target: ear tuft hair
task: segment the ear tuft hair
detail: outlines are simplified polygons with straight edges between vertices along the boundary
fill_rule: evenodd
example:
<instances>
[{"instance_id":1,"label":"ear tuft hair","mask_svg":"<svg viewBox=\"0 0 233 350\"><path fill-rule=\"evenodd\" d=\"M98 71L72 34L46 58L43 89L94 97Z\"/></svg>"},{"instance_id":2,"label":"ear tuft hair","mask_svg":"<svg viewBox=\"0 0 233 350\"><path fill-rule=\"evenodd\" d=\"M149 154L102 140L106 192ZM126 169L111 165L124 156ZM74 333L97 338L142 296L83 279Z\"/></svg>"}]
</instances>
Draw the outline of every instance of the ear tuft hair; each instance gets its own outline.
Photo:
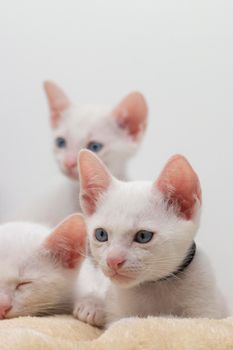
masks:
<instances>
[{"instance_id":1,"label":"ear tuft hair","mask_svg":"<svg viewBox=\"0 0 233 350\"><path fill-rule=\"evenodd\" d=\"M112 176L106 167L101 160L90 151L86 150L81 150L79 154L78 165L79 163L80 187L80 202L83 210L87 215L91 215L95 212L97 200L99 199L100 195L104 193L108 188L112 180Z\"/></svg>"},{"instance_id":2,"label":"ear tuft hair","mask_svg":"<svg viewBox=\"0 0 233 350\"><path fill-rule=\"evenodd\" d=\"M68 108L69 108L70 104L71 104L68 98L65 94L61 88L54 83L50 81L45 81L44 84L44 89L47 96L51 117L51 124L54 129L58 126L59 121L61 117L61 113Z\"/></svg>"},{"instance_id":3,"label":"ear tuft hair","mask_svg":"<svg viewBox=\"0 0 233 350\"><path fill-rule=\"evenodd\" d=\"M84 220L82 214L74 214L65 219L63 222L58 225L45 241L44 246L51 254L52 258L56 261L60 263L66 268L72 269L80 265L86 253L86 228Z\"/></svg>"},{"instance_id":4,"label":"ear tuft hair","mask_svg":"<svg viewBox=\"0 0 233 350\"><path fill-rule=\"evenodd\" d=\"M178 214L188 220L192 219L194 213L195 205L198 200L201 204L201 190L199 180L197 175L189 163L186 158L181 155L175 155L168 161L158 179L155 184L161 193L162 192L169 205L174 205L178 212Z\"/></svg>"},{"instance_id":5,"label":"ear tuft hair","mask_svg":"<svg viewBox=\"0 0 233 350\"><path fill-rule=\"evenodd\" d=\"M124 98L113 111L113 114L116 119L118 126L123 129L127 131L130 136L135 140L138 140L143 135L146 128L147 122L147 118L148 110L146 102L144 97L141 93L137 92L133 92Z\"/></svg>"}]
</instances>

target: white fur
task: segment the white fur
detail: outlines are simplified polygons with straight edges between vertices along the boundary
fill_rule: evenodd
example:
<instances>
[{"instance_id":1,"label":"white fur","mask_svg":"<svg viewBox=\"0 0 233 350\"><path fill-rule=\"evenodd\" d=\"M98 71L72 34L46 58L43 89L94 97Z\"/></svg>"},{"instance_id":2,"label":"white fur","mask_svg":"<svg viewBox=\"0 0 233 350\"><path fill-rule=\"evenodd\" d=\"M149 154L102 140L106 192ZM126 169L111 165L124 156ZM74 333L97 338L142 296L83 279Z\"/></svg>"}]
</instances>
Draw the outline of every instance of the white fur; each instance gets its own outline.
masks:
<instances>
[{"instance_id":1,"label":"white fur","mask_svg":"<svg viewBox=\"0 0 233 350\"><path fill-rule=\"evenodd\" d=\"M0 226L0 307L6 296L11 299L12 308L6 316L8 318L19 316L57 313L71 311L74 284L76 280L77 270L67 269L60 264L56 263L52 257L47 252L43 246L43 243L50 232L48 228L37 224L18 222L13 223L8 223ZM17 289L18 283L28 281L32 282Z\"/></svg>"},{"instance_id":2,"label":"white fur","mask_svg":"<svg viewBox=\"0 0 233 350\"><path fill-rule=\"evenodd\" d=\"M104 302L110 283L109 279L105 277L101 270L92 263L91 258L87 257L83 263L77 280L76 289L76 301L74 306L73 315L80 320L96 326L102 326L106 323L105 316L105 311Z\"/></svg>"},{"instance_id":3,"label":"white fur","mask_svg":"<svg viewBox=\"0 0 233 350\"><path fill-rule=\"evenodd\" d=\"M180 274L165 281L153 282L174 272L184 259L198 231L200 211L200 204L198 200L192 220L187 220L178 216L174 207L168 206L161 193L149 182L131 182L127 183L119 181L113 178L110 187L100 197L96 205L96 212L92 215L87 217L87 224L91 250L94 258L106 276L111 278L111 284L106 301L107 315L109 322L128 316L171 315L189 317L221 317L225 315L222 300L215 283L215 278L208 260L199 248L191 264ZM126 261L116 275L107 265L107 256L112 254L124 254ZM152 240L144 245L133 241L135 233L142 229L154 232ZM102 227L108 232L109 237L108 241L103 243L97 241L94 236L95 229Z\"/></svg>"},{"instance_id":4,"label":"white fur","mask_svg":"<svg viewBox=\"0 0 233 350\"><path fill-rule=\"evenodd\" d=\"M126 130L119 128L114 116L112 114L112 108L105 106L83 105L73 105L62 114L58 127L53 130L54 139L57 137L64 137L67 141L67 147L63 149L60 149L54 146L54 154L60 168L67 176L71 176L64 167L64 161L67 156L77 157L79 150L86 148L89 142L93 141L97 141L103 144L105 146L98 153L98 155L111 170L115 176L121 178L125 176L125 168L127 161L136 151L138 147L138 142L136 142L127 134ZM74 178L77 174L77 167L74 170Z\"/></svg>"},{"instance_id":5,"label":"white fur","mask_svg":"<svg viewBox=\"0 0 233 350\"><path fill-rule=\"evenodd\" d=\"M65 268L52 258L44 248L43 244L51 232L49 228L38 224L23 222L15 222L1 225L0 228L0 309L8 299L12 305L12 309L6 314L6 318L29 315L35 315L72 312L75 300L74 316L91 324L101 326L104 322L104 310L102 302L107 290L109 283L107 279L100 270L93 265L89 258L86 258L80 267L73 269ZM17 289L17 285L21 282L26 282L28 281L32 282Z\"/></svg>"},{"instance_id":6,"label":"white fur","mask_svg":"<svg viewBox=\"0 0 233 350\"><path fill-rule=\"evenodd\" d=\"M67 157L73 157L76 159L79 151L87 146L90 141L97 141L104 144L103 149L97 154L109 168L116 177L123 179L126 177L126 165L128 161L135 153L139 146L142 137L138 137L136 142L128 135L126 131L118 127L115 119L112 114L112 108L105 106L82 105L76 106L72 105L71 107L62 113L58 127L52 130L54 155L61 171L67 177L55 183L55 185L47 191L39 194L30 201L34 204L32 205L20 208L17 213L7 218L8 221L15 220L23 220L37 222L54 226L68 215L77 212L81 210L78 199L79 185L77 174L77 166L70 173L65 169L64 162ZM57 136L66 138L67 143L67 147L63 149L58 149L54 143Z\"/></svg>"}]
</instances>

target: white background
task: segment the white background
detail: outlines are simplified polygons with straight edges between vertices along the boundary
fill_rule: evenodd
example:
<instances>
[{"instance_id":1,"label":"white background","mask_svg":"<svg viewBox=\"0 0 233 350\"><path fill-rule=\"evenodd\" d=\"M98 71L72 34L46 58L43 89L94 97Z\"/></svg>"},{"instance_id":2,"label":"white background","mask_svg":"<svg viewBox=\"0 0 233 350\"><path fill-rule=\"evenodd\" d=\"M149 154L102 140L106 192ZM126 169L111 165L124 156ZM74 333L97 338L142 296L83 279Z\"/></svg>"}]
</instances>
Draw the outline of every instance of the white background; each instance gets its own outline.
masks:
<instances>
[{"instance_id":1,"label":"white background","mask_svg":"<svg viewBox=\"0 0 233 350\"><path fill-rule=\"evenodd\" d=\"M219 280L226 295L233 305L233 283L232 260L233 236L233 46L233 0L175 0L116 0L36 0L6 1L0 0L0 7L0 147L1 170L0 175L0 210L2 218L29 200L31 193L40 191L52 184L59 175L52 156L47 106L42 89L42 81L49 78L58 82L76 102L114 104L129 91L137 89L144 93L150 107L150 118L147 136L140 153L131 163L130 172L132 179L154 179L169 156L179 152L187 156L200 176L204 195L203 218L198 240L211 257Z\"/></svg>"}]
</instances>

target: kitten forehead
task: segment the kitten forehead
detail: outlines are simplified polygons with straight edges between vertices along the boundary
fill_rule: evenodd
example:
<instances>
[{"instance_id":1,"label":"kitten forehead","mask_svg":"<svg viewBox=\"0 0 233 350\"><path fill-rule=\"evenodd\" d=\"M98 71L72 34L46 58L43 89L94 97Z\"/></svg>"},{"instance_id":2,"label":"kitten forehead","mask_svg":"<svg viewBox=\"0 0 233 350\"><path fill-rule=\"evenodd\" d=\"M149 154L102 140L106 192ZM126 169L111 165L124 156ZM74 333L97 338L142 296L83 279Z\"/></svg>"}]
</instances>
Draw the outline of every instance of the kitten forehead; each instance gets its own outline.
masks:
<instances>
[{"instance_id":1,"label":"kitten forehead","mask_svg":"<svg viewBox=\"0 0 233 350\"><path fill-rule=\"evenodd\" d=\"M155 230L159 227L160 221L165 219L168 212L164 209L164 205L162 195L159 193L152 193L152 186L150 182L127 182L115 181L107 192L100 200L98 204L96 213L91 218L92 228L97 227L102 224L107 229L114 230L115 233L123 234L127 231L130 231L138 229L151 229Z\"/></svg>"},{"instance_id":2,"label":"kitten forehead","mask_svg":"<svg viewBox=\"0 0 233 350\"><path fill-rule=\"evenodd\" d=\"M90 127L97 122L106 118L111 115L111 108L107 106L95 105L74 105L66 111L64 113L64 119L61 119L60 124L60 126L65 125L68 129L71 128L77 128L76 130L80 132L79 128L83 128L83 127L87 128Z\"/></svg>"},{"instance_id":3,"label":"kitten forehead","mask_svg":"<svg viewBox=\"0 0 233 350\"><path fill-rule=\"evenodd\" d=\"M0 226L0 260L11 262L17 263L17 266L34 252L43 241L46 236L48 235L49 231L48 229L40 225L27 223L10 223L4 224Z\"/></svg>"},{"instance_id":4,"label":"kitten forehead","mask_svg":"<svg viewBox=\"0 0 233 350\"><path fill-rule=\"evenodd\" d=\"M123 164L128 157L132 156L138 147L138 143L133 140L127 133L127 131L119 128L113 116L110 108L102 106L79 106L66 111L58 126L54 131L54 136L57 137L61 136L68 140L68 144L65 153L70 152L74 154L81 149L86 148L89 142L94 141L100 142L104 144L104 147L101 156L105 164L109 165L115 176L122 176L119 173L119 169L123 168ZM60 150L56 149L56 153L60 153Z\"/></svg>"},{"instance_id":5,"label":"kitten forehead","mask_svg":"<svg viewBox=\"0 0 233 350\"><path fill-rule=\"evenodd\" d=\"M1 289L11 284L12 283L16 282L19 277L19 267L17 264L13 264L7 260L3 261L0 257L1 270L0 287L0 295L1 293Z\"/></svg>"},{"instance_id":6,"label":"kitten forehead","mask_svg":"<svg viewBox=\"0 0 233 350\"><path fill-rule=\"evenodd\" d=\"M91 141L98 141L106 143L111 143L113 137L119 137L120 130L119 129L111 116L111 108L104 106L90 106L87 105L83 106L77 106L73 107L66 111L58 126L54 131L56 136L62 136L68 138L70 143L75 143L77 149L86 147L86 142Z\"/></svg>"}]
</instances>

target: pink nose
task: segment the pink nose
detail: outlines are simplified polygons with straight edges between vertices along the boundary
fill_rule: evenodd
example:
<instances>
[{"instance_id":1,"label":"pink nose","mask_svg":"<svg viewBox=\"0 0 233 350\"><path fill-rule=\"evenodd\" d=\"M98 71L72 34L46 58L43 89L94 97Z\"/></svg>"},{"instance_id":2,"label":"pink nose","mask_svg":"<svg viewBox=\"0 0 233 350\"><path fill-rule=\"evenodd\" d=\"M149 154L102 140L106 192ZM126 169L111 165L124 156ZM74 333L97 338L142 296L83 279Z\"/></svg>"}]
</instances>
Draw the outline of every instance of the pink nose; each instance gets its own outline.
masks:
<instances>
[{"instance_id":1,"label":"pink nose","mask_svg":"<svg viewBox=\"0 0 233 350\"><path fill-rule=\"evenodd\" d=\"M124 264L125 260L124 258L119 256L117 257L113 257L109 256L108 258L107 256L107 264L111 269L116 270L118 269Z\"/></svg>"},{"instance_id":2,"label":"pink nose","mask_svg":"<svg viewBox=\"0 0 233 350\"><path fill-rule=\"evenodd\" d=\"M6 318L5 317L10 310L11 310L12 306L9 304L2 304L4 305L0 305L0 319Z\"/></svg>"},{"instance_id":3,"label":"pink nose","mask_svg":"<svg viewBox=\"0 0 233 350\"><path fill-rule=\"evenodd\" d=\"M76 167L77 167L77 161L75 160L66 160L65 163L65 167L70 170Z\"/></svg>"}]
</instances>

